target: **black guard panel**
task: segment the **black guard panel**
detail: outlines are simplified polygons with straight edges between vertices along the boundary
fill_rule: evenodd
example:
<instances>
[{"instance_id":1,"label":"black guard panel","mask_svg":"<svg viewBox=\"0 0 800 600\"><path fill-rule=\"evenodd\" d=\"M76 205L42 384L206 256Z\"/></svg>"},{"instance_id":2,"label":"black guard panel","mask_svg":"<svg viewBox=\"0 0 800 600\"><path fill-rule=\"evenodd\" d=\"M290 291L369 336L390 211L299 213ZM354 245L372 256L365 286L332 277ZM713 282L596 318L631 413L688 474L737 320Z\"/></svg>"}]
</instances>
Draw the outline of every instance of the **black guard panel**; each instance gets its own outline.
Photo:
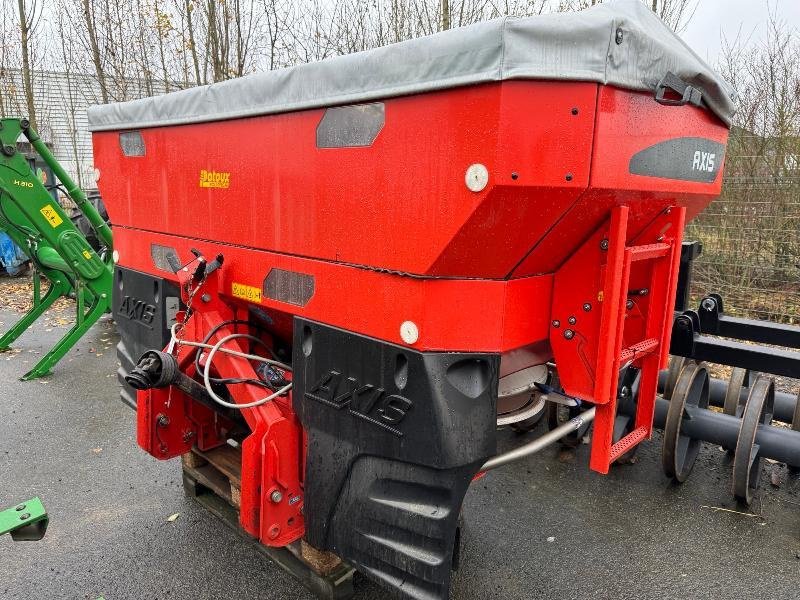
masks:
<instances>
[{"instance_id":1,"label":"black guard panel","mask_svg":"<svg viewBox=\"0 0 800 600\"><path fill-rule=\"evenodd\" d=\"M155 349L163 349L169 340L170 329L180 305L180 293L176 283L144 273L117 266L115 270L114 286L112 294L113 317L120 335L120 341L117 346L117 354L120 364L116 375L121 386L120 396L123 402L133 408L136 408L136 391L125 382L124 377L131 371L145 351Z\"/></svg>"},{"instance_id":2,"label":"black guard panel","mask_svg":"<svg viewBox=\"0 0 800 600\"><path fill-rule=\"evenodd\" d=\"M308 435L304 503L307 541L318 548L333 551L372 579L397 591L401 597L430 600L448 599L453 551L460 508L469 483L484 462L496 453L496 403L499 356L494 354L427 352L423 353L303 319L294 318L293 405Z\"/></svg>"}]
</instances>

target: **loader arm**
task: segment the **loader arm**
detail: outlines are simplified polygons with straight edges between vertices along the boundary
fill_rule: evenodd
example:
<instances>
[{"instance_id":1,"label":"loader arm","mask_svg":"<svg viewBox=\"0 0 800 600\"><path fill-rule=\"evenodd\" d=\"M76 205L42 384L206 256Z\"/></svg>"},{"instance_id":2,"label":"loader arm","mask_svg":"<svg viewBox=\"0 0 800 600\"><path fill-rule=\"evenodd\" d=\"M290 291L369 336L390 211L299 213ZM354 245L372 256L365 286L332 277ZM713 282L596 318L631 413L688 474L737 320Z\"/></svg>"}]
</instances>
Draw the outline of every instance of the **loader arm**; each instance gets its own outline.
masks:
<instances>
[{"instance_id":1,"label":"loader arm","mask_svg":"<svg viewBox=\"0 0 800 600\"><path fill-rule=\"evenodd\" d=\"M32 308L0 338L0 350L5 350L40 316L59 298L74 294L77 305L76 323L67 333L23 378L27 380L45 375L100 317L109 310L113 277L111 262L111 230L25 119L2 119L0 125L0 226L29 257L34 265L34 299ZM25 136L60 181L70 197L92 225L105 247L105 257L99 256L31 169L24 155L17 150L16 144L21 135ZM43 297L40 293L39 273L49 280L49 288Z\"/></svg>"}]
</instances>

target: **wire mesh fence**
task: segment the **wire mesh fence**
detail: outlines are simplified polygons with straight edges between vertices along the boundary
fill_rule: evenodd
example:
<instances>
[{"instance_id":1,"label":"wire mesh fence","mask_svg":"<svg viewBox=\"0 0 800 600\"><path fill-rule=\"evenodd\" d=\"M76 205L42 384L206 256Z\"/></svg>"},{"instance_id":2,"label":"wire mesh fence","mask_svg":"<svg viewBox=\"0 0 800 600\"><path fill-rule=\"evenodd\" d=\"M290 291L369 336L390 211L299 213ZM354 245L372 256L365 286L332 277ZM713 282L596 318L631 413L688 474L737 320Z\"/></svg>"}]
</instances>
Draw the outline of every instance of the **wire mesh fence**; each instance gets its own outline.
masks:
<instances>
[{"instance_id":1,"label":"wire mesh fence","mask_svg":"<svg viewBox=\"0 0 800 600\"><path fill-rule=\"evenodd\" d=\"M725 313L734 315L800 325L800 177L730 177L725 180L722 195L688 226L686 239L702 241L703 253L695 262L692 294L694 303L705 294L712 292L721 294L725 302Z\"/></svg>"}]
</instances>

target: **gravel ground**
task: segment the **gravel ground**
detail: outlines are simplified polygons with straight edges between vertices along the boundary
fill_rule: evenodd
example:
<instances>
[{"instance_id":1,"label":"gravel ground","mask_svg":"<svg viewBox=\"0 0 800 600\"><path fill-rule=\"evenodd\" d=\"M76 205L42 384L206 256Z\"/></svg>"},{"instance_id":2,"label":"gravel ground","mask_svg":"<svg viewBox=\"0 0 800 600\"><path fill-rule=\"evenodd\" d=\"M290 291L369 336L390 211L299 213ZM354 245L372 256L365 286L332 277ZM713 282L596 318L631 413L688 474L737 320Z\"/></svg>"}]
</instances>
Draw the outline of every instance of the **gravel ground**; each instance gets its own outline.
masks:
<instances>
[{"instance_id":1,"label":"gravel ground","mask_svg":"<svg viewBox=\"0 0 800 600\"><path fill-rule=\"evenodd\" d=\"M118 401L113 346L116 340L112 321L103 319L45 380L24 383L17 380L63 332L68 315L54 311L17 343L17 352L0 355L0 505L7 506L34 495L42 496L52 521L42 542L13 543L8 535L0 538L0 598L11 600L94 599L312 599L306 590L182 492L179 461L158 462L136 447L134 413ZM606 478L587 471L588 446L571 455L550 449L527 461L495 471L474 485L464 503L467 526L460 570L454 579L454 599L582 599L589 598L796 599L800 593L800 484L778 465L779 487L769 486L769 476L762 477L762 489L750 515L720 510L739 510L730 493L730 468L719 448L705 447L688 482L678 487L661 475L659 436L641 448L636 464L617 467ZM358 587L357 600L385 600L386 593L365 582ZM17 315L8 309L0 309L0 328L6 329ZM500 432L503 447L516 442L511 432Z\"/></svg>"}]
</instances>

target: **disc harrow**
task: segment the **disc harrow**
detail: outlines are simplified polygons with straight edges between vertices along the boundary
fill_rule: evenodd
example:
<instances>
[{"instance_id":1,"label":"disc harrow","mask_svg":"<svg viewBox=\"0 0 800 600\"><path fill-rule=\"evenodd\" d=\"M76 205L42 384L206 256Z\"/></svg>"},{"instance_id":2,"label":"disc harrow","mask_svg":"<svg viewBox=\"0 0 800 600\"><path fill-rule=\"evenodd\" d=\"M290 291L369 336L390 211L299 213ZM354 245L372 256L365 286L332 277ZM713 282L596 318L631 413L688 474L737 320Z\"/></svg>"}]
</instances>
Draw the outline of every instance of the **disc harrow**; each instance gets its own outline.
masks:
<instances>
[{"instance_id":1,"label":"disc harrow","mask_svg":"<svg viewBox=\"0 0 800 600\"><path fill-rule=\"evenodd\" d=\"M783 462L794 472L800 470L800 395L777 390L774 375L796 377L800 372L800 328L796 327L728 316L724 314L722 296L711 294L702 299L697 311L686 310L692 259L700 254L699 243L684 243L682 266L684 286L678 292L676 317L673 324L670 367L659 375L659 387L662 397L657 400L653 426L663 429L662 464L665 474L678 482L684 482L691 473L703 441L724 447L732 464L732 492L737 501L744 505L750 505L758 488L763 458ZM706 361L734 367L728 380L711 377ZM789 426L775 426L775 420ZM708 407L723 409L716 412Z\"/></svg>"}]
</instances>

